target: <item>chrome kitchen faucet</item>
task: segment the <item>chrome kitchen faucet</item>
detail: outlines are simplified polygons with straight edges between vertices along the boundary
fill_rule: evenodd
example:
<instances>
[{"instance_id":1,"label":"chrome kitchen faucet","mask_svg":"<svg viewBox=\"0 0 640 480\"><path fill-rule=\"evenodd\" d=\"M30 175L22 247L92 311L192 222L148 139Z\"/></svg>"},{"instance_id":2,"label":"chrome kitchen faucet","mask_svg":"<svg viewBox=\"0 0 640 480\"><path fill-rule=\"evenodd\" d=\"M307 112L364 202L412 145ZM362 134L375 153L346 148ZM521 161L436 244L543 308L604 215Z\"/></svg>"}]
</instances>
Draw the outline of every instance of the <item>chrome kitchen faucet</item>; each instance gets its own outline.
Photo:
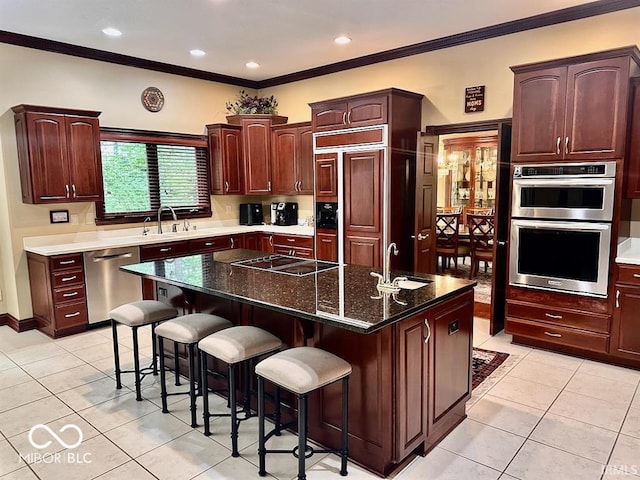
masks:
<instances>
[{"instance_id":1,"label":"chrome kitchen faucet","mask_svg":"<svg viewBox=\"0 0 640 480\"><path fill-rule=\"evenodd\" d=\"M158 234L162 234L161 214L164 209L168 209L171 211L172 215L174 221L177 221L177 217L174 209L170 206L163 206L161 205L158 210L157 215L157 232Z\"/></svg>"}]
</instances>

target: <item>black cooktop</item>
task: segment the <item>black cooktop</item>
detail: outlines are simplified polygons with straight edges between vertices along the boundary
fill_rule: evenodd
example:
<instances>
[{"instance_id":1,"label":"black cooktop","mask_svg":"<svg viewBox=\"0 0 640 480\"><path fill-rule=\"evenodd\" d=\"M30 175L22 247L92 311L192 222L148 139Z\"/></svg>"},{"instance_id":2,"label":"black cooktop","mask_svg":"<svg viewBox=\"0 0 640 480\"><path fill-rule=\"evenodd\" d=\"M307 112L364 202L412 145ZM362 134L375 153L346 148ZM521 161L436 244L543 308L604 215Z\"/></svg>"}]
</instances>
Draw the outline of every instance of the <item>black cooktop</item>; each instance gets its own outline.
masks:
<instances>
[{"instance_id":1,"label":"black cooktop","mask_svg":"<svg viewBox=\"0 0 640 480\"><path fill-rule=\"evenodd\" d=\"M322 271L338 267L338 264L330 262L304 259L275 254L267 256L235 262L231 263L234 265L285 274L299 276L303 276Z\"/></svg>"}]
</instances>

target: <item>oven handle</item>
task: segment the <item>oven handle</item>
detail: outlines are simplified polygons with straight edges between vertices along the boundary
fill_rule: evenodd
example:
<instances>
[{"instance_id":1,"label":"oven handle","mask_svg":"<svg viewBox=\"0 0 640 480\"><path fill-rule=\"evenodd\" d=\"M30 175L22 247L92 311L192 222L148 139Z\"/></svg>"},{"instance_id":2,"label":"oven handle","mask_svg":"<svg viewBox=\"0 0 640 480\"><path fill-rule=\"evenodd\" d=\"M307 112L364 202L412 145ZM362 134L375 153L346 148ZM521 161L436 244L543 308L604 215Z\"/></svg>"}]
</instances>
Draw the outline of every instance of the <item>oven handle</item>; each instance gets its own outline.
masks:
<instances>
[{"instance_id":1,"label":"oven handle","mask_svg":"<svg viewBox=\"0 0 640 480\"><path fill-rule=\"evenodd\" d=\"M556 185L565 188L590 186L613 186L615 183L615 178L590 178L578 177L574 178L558 177L552 178L514 178L514 186L551 186Z\"/></svg>"},{"instance_id":2,"label":"oven handle","mask_svg":"<svg viewBox=\"0 0 640 480\"><path fill-rule=\"evenodd\" d=\"M585 231L607 231L611 229L611 224L607 223L593 223L580 221L570 222L547 221L523 219L512 219L512 226L523 227L546 229L552 229L554 230L561 229Z\"/></svg>"}]
</instances>

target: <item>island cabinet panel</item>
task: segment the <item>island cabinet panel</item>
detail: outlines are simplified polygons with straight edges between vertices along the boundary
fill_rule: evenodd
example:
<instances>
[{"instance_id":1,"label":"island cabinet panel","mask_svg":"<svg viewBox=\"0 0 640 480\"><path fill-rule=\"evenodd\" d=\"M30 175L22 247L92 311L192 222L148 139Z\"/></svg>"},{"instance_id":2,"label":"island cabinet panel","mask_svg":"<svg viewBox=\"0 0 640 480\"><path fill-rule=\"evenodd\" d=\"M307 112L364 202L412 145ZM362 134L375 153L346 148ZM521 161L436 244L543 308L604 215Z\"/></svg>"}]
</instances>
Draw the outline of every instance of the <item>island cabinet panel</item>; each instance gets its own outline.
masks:
<instances>
[{"instance_id":1,"label":"island cabinet panel","mask_svg":"<svg viewBox=\"0 0 640 480\"><path fill-rule=\"evenodd\" d=\"M337 197L338 193L337 188L337 153L324 153L315 155L315 191L316 197L319 201L332 202L337 202Z\"/></svg>"},{"instance_id":2,"label":"island cabinet panel","mask_svg":"<svg viewBox=\"0 0 640 480\"><path fill-rule=\"evenodd\" d=\"M515 74L514 85L513 134L512 159L517 162L527 161L594 160L620 158L624 157L629 91L629 77L638 67L638 52L635 47L615 50L550 62L512 67Z\"/></svg>"},{"instance_id":3,"label":"island cabinet panel","mask_svg":"<svg viewBox=\"0 0 640 480\"><path fill-rule=\"evenodd\" d=\"M211 177L210 182L210 190L212 194L221 195L229 194L234 195L243 194L243 179L242 146L241 129L239 126L235 126L220 124L207 125L209 148Z\"/></svg>"},{"instance_id":4,"label":"island cabinet panel","mask_svg":"<svg viewBox=\"0 0 640 480\"><path fill-rule=\"evenodd\" d=\"M48 203L93 202L103 200L102 168L100 151L99 112L62 109L24 105L13 107L17 139L20 174L23 202L37 204Z\"/></svg>"},{"instance_id":5,"label":"island cabinet panel","mask_svg":"<svg viewBox=\"0 0 640 480\"><path fill-rule=\"evenodd\" d=\"M388 110L389 96L376 94L372 95L363 94L345 99L311 104L312 108L312 118L313 128L315 132L384 124L388 122Z\"/></svg>"},{"instance_id":6,"label":"island cabinet panel","mask_svg":"<svg viewBox=\"0 0 640 480\"><path fill-rule=\"evenodd\" d=\"M55 338L80 332L86 329L88 316L82 254L68 254L49 257L27 252L27 257L31 294L33 315L39 329L48 335Z\"/></svg>"},{"instance_id":7,"label":"island cabinet panel","mask_svg":"<svg viewBox=\"0 0 640 480\"><path fill-rule=\"evenodd\" d=\"M241 126L244 194L258 194L263 195L272 193L271 144L271 126L286 123L287 117L271 115L257 115L239 115L227 116L229 123Z\"/></svg>"},{"instance_id":8,"label":"island cabinet panel","mask_svg":"<svg viewBox=\"0 0 640 480\"><path fill-rule=\"evenodd\" d=\"M272 128L272 161L273 183L272 193L286 195L313 194L313 142L311 124L307 123L289 124Z\"/></svg>"},{"instance_id":9,"label":"island cabinet panel","mask_svg":"<svg viewBox=\"0 0 640 480\"><path fill-rule=\"evenodd\" d=\"M640 266L634 265L618 265L618 278L616 284L616 295L610 351L611 355L637 361L636 366L640 366L640 316L638 312L640 312Z\"/></svg>"}]
</instances>

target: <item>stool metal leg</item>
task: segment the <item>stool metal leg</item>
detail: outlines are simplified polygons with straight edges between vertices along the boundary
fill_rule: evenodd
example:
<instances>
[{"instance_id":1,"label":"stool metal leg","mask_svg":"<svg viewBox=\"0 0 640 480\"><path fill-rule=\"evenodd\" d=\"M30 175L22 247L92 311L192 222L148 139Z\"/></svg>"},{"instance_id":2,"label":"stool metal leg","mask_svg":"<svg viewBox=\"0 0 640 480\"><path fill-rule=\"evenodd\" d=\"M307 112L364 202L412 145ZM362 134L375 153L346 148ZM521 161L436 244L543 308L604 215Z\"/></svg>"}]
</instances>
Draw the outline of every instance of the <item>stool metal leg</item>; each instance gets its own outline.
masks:
<instances>
[{"instance_id":1,"label":"stool metal leg","mask_svg":"<svg viewBox=\"0 0 640 480\"><path fill-rule=\"evenodd\" d=\"M189 379L190 413L191 411L191 424L192 428L197 427L196 410L196 400L195 377L195 354L194 350L195 344L188 344L188 357Z\"/></svg>"},{"instance_id":2,"label":"stool metal leg","mask_svg":"<svg viewBox=\"0 0 640 480\"><path fill-rule=\"evenodd\" d=\"M202 391L203 403L203 412L204 434L206 436L211 436L210 425L210 417L208 395L208 386L207 363L207 353L203 351L200 351L201 361L201 371L200 384L203 385Z\"/></svg>"},{"instance_id":3,"label":"stool metal leg","mask_svg":"<svg viewBox=\"0 0 640 480\"><path fill-rule=\"evenodd\" d=\"M167 399L166 376L165 366L164 345L163 337L159 336L158 339L160 352L161 352L159 360L160 366L160 377L161 389L162 411L164 413L168 413Z\"/></svg>"},{"instance_id":4,"label":"stool metal leg","mask_svg":"<svg viewBox=\"0 0 640 480\"><path fill-rule=\"evenodd\" d=\"M235 387L235 364L228 364L228 373L229 377L228 381L230 406L231 424L232 455L232 457L239 457L238 446L238 435L237 412L236 385Z\"/></svg>"},{"instance_id":5,"label":"stool metal leg","mask_svg":"<svg viewBox=\"0 0 640 480\"><path fill-rule=\"evenodd\" d=\"M306 452L307 428L307 395L306 394L298 396L298 472L298 480L305 480L306 478L305 468Z\"/></svg>"},{"instance_id":6,"label":"stool metal leg","mask_svg":"<svg viewBox=\"0 0 640 480\"><path fill-rule=\"evenodd\" d=\"M258 445L259 465L259 475L263 477L266 476L265 461L266 452L265 451L265 426L264 397L264 379L258 375L257 382L257 393L258 399L257 403L258 413L258 433L259 441Z\"/></svg>"},{"instance_id":7,"label":"stool metal leg","mask_svg":"<svg viewBox=\"0 0 640 480\"><path fill-rule=\"evenodd\" d=\"M349 378L348 376L342 379L342 426L341 463L340 476L347 476L348 443L348 398Z\"/></svg>"},{"instance_id":8,"label":"stool metal leg","mask_svg":"<svg viewBox=\"0 0 640 480\"><path fill-rule=\"evenodd\" d=\"M180 380L180 372L179 359L178 342L174 342L173 346L174 348L174 365L175 383L176 387L181 385Z\"/></svg>"},{"instance_id":9,"label":"stool metal leg","mask_svg":"<svg viewBox=\"0 0 640 480\"><path fill-rule=\"evenodd\" d=\"M116 382L116 389L122 389L121 380L120 362L119 355L119 350L117 328L117 322L113 319L111 319L112 332L114 355L115 370Z\"/></svg>"},{"instance_id":10,"label":"stool metal leg","mask_svg":"<svg viewBox=\"0 0 640 480\"><path fill-rule=\"evenodd\" d=\"M158 373L157 358L158 354L156 341L155 328L158 324L158 322L154 322L151 326L152 351L152 359L153 375L157 377ZM160 354L163 354L162 349Z\"/></svg>"},{"instance_id":11,"label":"stool metal leg","mask_svg":"<svg viewBox=\"0 0 640 480\"><path fill-rule=\"evenodd\" d=\"M141 392L140 366L139 354L138 338L138 326L132 328L133 339L134 361L135 389L136 389L136 401L142 401Z\"/></svg>"}]
</instances>

